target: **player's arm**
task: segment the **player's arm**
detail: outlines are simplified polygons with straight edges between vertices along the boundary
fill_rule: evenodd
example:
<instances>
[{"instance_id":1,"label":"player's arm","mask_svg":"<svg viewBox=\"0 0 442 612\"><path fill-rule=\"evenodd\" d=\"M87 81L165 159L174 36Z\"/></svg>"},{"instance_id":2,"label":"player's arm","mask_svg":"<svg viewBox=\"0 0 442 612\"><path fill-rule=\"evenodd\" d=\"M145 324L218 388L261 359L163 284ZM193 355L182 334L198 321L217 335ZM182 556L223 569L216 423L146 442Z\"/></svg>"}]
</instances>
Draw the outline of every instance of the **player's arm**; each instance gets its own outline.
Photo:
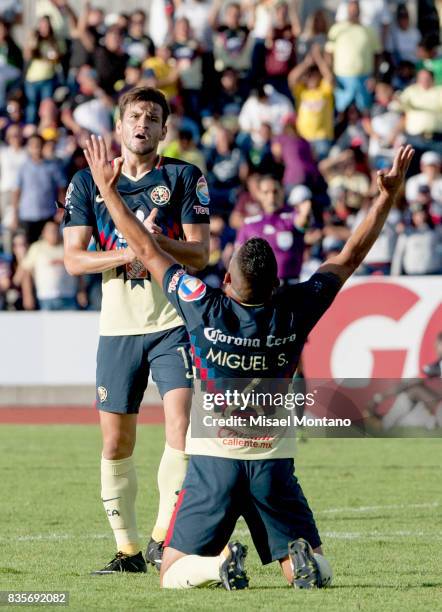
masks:
<instances>
[{"instance_id":1,"label":"player's arm","mask_svg":"<svg viewBox=\"0 0 442 612\"><path fill-rule=\"evenodd\" d=\"M208 262L209 256L209 243L210 233L208 224L183 224L183 229L186 240L182 241L171 239L161 234L156 234L156 239L159 246L181 264L187 266L191 267L197 270L201 270L205 268Z\"/></svg>"},{"instance_id":2,"label":"player's arm","mask_svg":"<svg viewBox=\"0 0 442 612\"><path fill-rule=\"evenodd\" d=\"M63 231L64 245L64 264L68 273L75 276L84 274L101 273L129 263L135 259L135 255L131 249L122 249L107 251L88 251L88 247L92 234L92 227L88 226L76 226L72 227L65 227Z\"/></svg>"},{"instance_id":3,"label":"player's arm","mask_svg":"<svg viewBox=\"0 0 442 612\"><path fill-rule=\"evenodd\" d=\"M164 275L171 266L177 262L172 256L164 252L158 244L153 236L125 204L117 189L118 180L121 173L123 162L122 158L115 159L113 165L107 161L107 153L105 143L101 137L91 136L91 140L87 142L84 152L93 176L94 181L117 228L124 236L137 258L141 260L158 284L162 287ZM157 209L154 209L146 221L154 224Z\"/></svg>"},{"instance_id":4,"label":"player's arm","mask_svg":"<svg viewBox=\"0 0 442 612\"><path fill-rule=\"evenodd\" d=\"M341 253L320 266L318 272L325 273L332 273L340 278L341 282L345 282L361 264L381 232L390 211L395 202L396 198L404 183L405 176L414 154L414 149L409 145L400 148L395 157L392 169L388 171L379 171L377 180L380 194L373 204L367 216L347 241Z\"/></svg>"}]
</instances>

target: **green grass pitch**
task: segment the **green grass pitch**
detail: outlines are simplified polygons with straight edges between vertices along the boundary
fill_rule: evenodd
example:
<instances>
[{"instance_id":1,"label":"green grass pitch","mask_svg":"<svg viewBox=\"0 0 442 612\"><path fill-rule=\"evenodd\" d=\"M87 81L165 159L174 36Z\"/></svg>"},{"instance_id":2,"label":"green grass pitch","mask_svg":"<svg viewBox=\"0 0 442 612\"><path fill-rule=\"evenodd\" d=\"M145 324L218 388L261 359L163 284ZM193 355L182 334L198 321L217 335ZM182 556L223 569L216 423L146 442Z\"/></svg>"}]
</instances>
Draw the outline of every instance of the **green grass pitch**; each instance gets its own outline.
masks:
<instances>
[{"instance_id":1,"label":"green grass pitch","mask_svg":"<svg viewBox=\"0 0 442 612\"><path fill-rule=\"evenodd\" d=\"M114 552L114 544L100 500L99 473L100 435L97 426L8 426L0 426L1 531L0 590L65 590L70 592L69 610L82 611L96 610L119 611L155 610L224 611L268 611L299 610L328 612L367 611L442 611L442 443L441 439L365 440L313 439L299 446L296 462L298 475L316 516L327 554L336 573L333 588L315 592L295 591L286 586L276 563L262 568L252 547L244 522L238 523L237 536L251 546L247 566L250 579L250 590L230 593L220 589L166 592L160 590L157 573L152 568L147 575L90 577L89 572L109 561ZM146 539L155 517L157 499L156 471L163 443L161 426L141 426L139 430L136 454L139 480L138 513L140 531Z\"/></svg>"}]
</instances>

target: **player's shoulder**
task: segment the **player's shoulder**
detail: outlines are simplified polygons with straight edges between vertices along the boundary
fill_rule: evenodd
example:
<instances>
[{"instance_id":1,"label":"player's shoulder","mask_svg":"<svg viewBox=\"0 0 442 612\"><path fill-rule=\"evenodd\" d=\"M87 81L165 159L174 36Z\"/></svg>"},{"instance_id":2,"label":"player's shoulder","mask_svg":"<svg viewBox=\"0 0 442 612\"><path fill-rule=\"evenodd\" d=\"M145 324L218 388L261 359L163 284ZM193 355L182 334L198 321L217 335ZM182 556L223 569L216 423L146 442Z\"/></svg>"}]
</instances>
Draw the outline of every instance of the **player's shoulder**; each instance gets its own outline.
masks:
<instances>
[{"instance_id":1,"label":"player's shoulder","mask_svg":"<svg viewBox=\"0 0 442 612\"><path fill-rule=\"evenodd\" d=\"M161 163L160 167L166 169L164 170L179 173L191 173L189 174L197 173L200 175L202 174L201 170L195 165L189 162L184 161L179 159L168 157L162 156Z\"/></svg>"},{"instance_id":2,"label":"player's shoulder","mask_svg":"<svg viewBox=\"0 0 442 612\"><path fill-rule=\"evenodd\" d=\"M94 183L91 172L89 168L85 168L77 171L72 177L71 184L80 185L87 187L93 187Z\"/></svg>"}]
</instances>

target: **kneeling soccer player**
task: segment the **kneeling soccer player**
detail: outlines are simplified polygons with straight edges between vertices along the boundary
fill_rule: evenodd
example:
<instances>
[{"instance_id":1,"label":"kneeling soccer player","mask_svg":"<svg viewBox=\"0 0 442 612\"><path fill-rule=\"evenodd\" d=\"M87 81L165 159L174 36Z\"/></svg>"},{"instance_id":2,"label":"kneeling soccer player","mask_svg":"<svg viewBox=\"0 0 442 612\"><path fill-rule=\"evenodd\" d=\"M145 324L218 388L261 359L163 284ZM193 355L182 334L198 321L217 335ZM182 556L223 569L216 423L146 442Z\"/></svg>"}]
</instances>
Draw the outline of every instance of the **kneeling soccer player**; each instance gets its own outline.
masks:
<instances>
[{"instance_id":1,"label":"kneeling soccer player","mask_svg":"<svg viewBox=\"0 0 442 612\"><path fill-rule=\"evenodd\" d=\"M332 302L342 285L361 263L378 236L400 189L414 152L411 147L400 148L391 171L379 173L378 183L380 194L366 218L349 239L341 253L321 266L309 281L275 292L278 285L276 260L268 242L253 237L243 245L233 257L226 275L224 291L211 289L198 279L191 276L169 255L163 252L145 227L126 206L115 188L121 168L119 159L111 166L102 140L93 139L85 151L95 182L116 225L182 317L190 335L195 366L201 378L224 379L283 378L293 374L308 334ZM243 565L247 549L238 542L228 542L239 516L244 516L263 564L278 560L289 583L298 588L324 587L331 582L331 569L322 554L321 543L312 513L293 473L293 449L290 440L276 437L261 445L224 445L221 438L205 439L189 437L185 451L191 455L188 470L167 535L161 569L161 583L164 588L189 588L220 582L227 590L246 588L249 582Z\"/></svg>"}]
</instances>

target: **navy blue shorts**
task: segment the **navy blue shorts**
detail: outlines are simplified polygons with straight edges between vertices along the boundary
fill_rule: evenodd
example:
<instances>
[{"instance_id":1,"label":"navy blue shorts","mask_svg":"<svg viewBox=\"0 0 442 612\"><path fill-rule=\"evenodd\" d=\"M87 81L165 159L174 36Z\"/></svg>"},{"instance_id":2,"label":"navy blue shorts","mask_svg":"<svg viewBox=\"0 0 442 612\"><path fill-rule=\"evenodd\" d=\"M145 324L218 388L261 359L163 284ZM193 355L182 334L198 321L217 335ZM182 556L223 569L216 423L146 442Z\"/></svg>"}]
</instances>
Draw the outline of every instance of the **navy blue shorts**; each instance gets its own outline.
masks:
<instances>
[{"instance_id":1,"label":"navy blue shorts","mask_svg":"<svg viewBox=\"0 0 442 612\"><path fill-rule=\"evenodd\" d=\"M178 388L191 388L193 377L188 333L183 325L161 332L141 335L119 336L100 336L97 357L97 366L96 379L97 393L96 402L99 410L122 414L137 414L148 383L149 371L162 396L169 391Z\"/></svg>"},{"instance_id":2,"label":"navy blue shorts","mask_svg":"<svg viewBox=\"0 0 442 612\"><path fill-rule=\"evenodd\" d=\"M263 564L284 558L288 553L288 542L301 537L308 541L313 548L320 546L321 542L311 510L294 473L294 459L241 460L195 455L190 457L188 469L175 509L164 545L169 546L187 554L194 554L202 556L217 556L230 539L239 516L243 516L248 526L255 546Z\"/></svg>"}]
</instances>

